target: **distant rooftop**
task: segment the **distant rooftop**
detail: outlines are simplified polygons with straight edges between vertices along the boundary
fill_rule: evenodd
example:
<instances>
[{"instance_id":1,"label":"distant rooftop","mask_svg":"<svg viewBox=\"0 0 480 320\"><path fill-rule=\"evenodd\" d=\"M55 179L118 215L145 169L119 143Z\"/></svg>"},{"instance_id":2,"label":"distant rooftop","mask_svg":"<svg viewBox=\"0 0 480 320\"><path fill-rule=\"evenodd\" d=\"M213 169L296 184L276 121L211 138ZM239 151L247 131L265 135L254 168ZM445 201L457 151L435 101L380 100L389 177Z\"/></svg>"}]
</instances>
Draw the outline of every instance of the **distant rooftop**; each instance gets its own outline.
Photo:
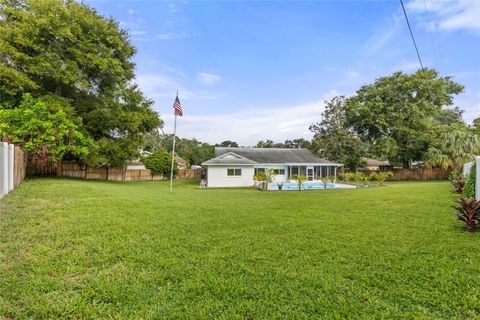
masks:
<instances>
[{"instance_id":1,"label":"distant rooftop","mask_svg":"<svg viewBox=\"0 0 480 320\"><path fill-rule=\"evenodd\" d=\"M390 162L387 160L380 160L367 158L363 158L363 159L367 164L367 166L390 166Z\"/></svg>"}]
</instances>

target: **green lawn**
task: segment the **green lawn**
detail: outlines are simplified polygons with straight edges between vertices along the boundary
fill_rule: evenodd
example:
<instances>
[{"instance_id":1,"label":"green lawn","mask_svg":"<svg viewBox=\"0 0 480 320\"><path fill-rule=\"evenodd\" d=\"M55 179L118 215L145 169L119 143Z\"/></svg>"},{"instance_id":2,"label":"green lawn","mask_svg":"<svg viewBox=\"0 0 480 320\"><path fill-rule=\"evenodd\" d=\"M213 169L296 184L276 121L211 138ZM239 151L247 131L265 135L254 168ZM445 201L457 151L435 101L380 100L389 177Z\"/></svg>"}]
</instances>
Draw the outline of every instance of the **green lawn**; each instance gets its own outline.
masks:
<instances>
[{"instance_id":1,"label":"green lawn","mask_svg":"<svg viewBox=\"0 0 480 320\"><path fill-rule=\"evenodd\" d=\"M115 183L52 179L28 180L0 202L0 319L63 318L155 318L226 318L289 318L480 318L480 234L468 234L462 231L453 215L451 187L445 182L391 183L383 188L348 190L262 192L251 189L227 189L207 190L197 189L195 184L178 181L173 194L168 193L168 182Z\"/></svg>"}]
</instances>

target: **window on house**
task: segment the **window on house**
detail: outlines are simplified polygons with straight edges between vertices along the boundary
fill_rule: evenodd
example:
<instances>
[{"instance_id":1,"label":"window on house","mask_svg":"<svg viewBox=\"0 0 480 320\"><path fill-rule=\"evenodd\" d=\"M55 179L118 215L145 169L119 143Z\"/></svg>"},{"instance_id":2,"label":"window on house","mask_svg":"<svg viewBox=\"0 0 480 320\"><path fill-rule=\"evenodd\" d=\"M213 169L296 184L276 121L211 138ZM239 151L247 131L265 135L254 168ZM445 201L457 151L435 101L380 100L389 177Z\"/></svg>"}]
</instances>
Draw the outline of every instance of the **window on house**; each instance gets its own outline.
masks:
<instances>
[{"instance_id":1,"label":"window on house","mask_svg":"<svg viewBox=\"0 0 480 320\"><path fill-rule=\"evenodd\" d=\"M241 173L241 169L227 169L227 176L239 176L243 175Z\"/></svg>"},{"instance_id":2,"label":"window on house","mask_svg":"<svg viewBox=\"0 0 480 320\"><path fill-rule=\"evenodd\" d=\"M265 172L265 168L255 168L255 174L258 174L260 172Z\"/></svg>"},{"instance_id":3,"label":"window on house","mask_svg":"<svg viewBox=\"0 0 480 320\"><path fill-rule=\"evenodd\" d=\"M285 175L285 169L274 169L274 173L277 175Z\"/></svg>"},{"instance_id":4,"label":"window on house","mask_svg":"<svg viewBox=\"0 0 480 320\"><path fill-rule=\"evenodd\" d=\"M299 172L299 171L297 166L292 166L291 169L291 174L292 176L300 173Z\"/></svg>"}]
</instances>

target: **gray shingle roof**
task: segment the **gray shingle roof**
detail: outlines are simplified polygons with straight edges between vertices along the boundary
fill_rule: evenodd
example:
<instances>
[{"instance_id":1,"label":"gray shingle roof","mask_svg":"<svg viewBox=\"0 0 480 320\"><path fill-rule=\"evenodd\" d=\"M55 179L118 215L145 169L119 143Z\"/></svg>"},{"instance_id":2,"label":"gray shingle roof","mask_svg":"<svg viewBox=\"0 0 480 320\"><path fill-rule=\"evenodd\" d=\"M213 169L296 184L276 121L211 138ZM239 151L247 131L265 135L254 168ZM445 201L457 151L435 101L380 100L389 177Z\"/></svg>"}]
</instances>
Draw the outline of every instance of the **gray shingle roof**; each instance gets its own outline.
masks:
<instances>
[{"instance_id":1,"label":"gray shingle roof","mask_svg":"<svg viewBox=\"0 0 480 320\"><path fill-rule=\"evenodd\" d=\"M206 166L211 165L254 165L258 163L233 152L227 152L220 155L219 155L212 159L206 161L201 164Z\"/></svg>"},{"instance_id":2,"label":"gray shingle roof","mask_svg":"<svg viewBox=\"0 0 480 320\"><path fill-rule=\"evenodd\" d=\"M233 162L222 162L228 160L220 156L227 154L234 154L252 162L251 164L263 164L286 163L324 164L339 165L342 165L328 160L319 158L309 150L305 149L268 148L253 148L215 147L215 154L216 158L204 162L205 165L216 164L233 164ZM230 159L229 161L234 159Z\"/></svg>"}]
</instances>

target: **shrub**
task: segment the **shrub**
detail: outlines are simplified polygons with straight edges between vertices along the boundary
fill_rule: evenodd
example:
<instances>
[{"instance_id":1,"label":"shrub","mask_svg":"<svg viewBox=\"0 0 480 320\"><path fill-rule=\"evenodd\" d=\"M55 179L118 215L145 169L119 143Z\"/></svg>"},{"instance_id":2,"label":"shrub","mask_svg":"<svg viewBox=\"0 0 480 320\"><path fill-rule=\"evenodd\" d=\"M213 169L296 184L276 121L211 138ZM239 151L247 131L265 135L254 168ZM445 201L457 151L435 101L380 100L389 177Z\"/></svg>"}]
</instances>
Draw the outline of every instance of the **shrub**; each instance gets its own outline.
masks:
<instances>
[{"instance_id":1,"label":"shrub","mask_svg":"<svg viewBox=\"0 0 480 320\"><path fill-rule=\"evenodd\" d=\"M464 190L466 182L466 180L464 176L462 175L458 175L451 180L451 181L454 188L453 191L455 193L462 194Z\"/></svg>"},{"instance_id":2,"label":"shrub","mask_svg":"<svg viewBox=\"0 0 480 320\"><path fill-rule=\"evenodd\" d=\"M464 190L464 194L466 198L473 198L475 197L476 173L477 168L475 163L471 168L468 178L466 182Z\"/></svg>"},{"instance_id":3,"label":"shrub","mask_svg":"<svg viewBox=\"0 0 480 320\"><path fill-rule=\"evenodd\" d=\"M455 208L457 211L457 219L465 223L466 230L470 232L475 231L477 226L479 222L480 214L480 201L475 200L477 199L469 198L462 197L456 201L460 206Z\"/></svg>"},{"instance_id":4,"label":"shrub","mask_svg":"<svg viewBox=\"0 0 480 320\"><path fill-rule=\"evenodd\" d=\"M341 177L343 181L347 181L347 182L352 180L354 178L355 174L356 173L348 172L343 172L345 173L341 173L340 176Z\"/></svg>"},{"instance_id":5,"label":"shrub","mask_svg":"<svg viewBox=\"0 0 480 320\"><path fill-rule=\"evenodd\" d=\"M266 180L266 176L265 172L258 172L258 173L254 175L253 179L256 181L260 182L262 183L261 185L263 190L263 183Z\"/></svg>"},{"instance_id":6,"label":"shrub","mask_svg":"<svg viewBox=\"0 0 480 320\"><path fill-rule=\"evenodd\" d=\"M163 151L157 151L143 160L144 164L146 168L151 170L152 175L162 174L165 176L170 176L171 168L171 153ZM176 174L178 170L177 163L174 163L174 174Z\"/></svg>"},{"instance_id":7,"label":"shrub","mask_svg":"<svg viewBox=\"0 0 480 320\"><path fill-rule=\"evenodd\" d=\"M356 185L359 186L363 183L363 185L368 185L368 182L370 178L362 172L356 172L354 175L353 179L354 179Z\"/></svg>"}]
</instances>

